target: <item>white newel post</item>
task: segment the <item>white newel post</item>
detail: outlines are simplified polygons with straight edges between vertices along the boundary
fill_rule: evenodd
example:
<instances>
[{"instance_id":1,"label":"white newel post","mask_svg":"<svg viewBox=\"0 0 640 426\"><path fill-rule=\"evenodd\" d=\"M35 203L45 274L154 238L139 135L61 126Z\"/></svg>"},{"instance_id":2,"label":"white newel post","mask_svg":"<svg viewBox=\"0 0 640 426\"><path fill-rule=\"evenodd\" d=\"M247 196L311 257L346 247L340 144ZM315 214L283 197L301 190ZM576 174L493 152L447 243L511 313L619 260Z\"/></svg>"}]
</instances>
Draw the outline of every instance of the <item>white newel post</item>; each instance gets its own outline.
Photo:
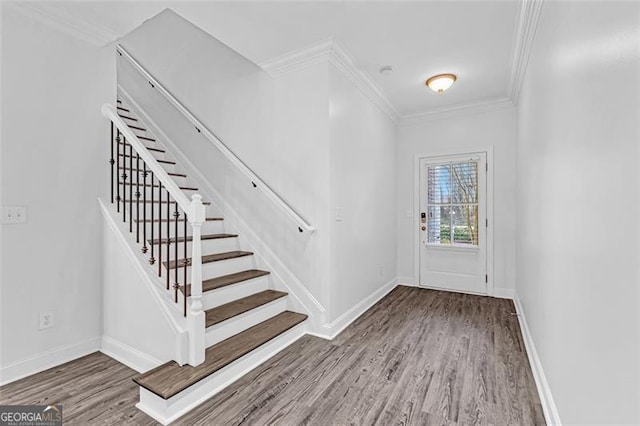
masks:
<instances>
[{"instance_id":1,"label":"white newel post","mask_svg":"<svg viewBox=\"0 0 640 426\"><path fill-rule=\"evenodd\" d=\"M201 228L206 219L206 208L202 203L202 198L198 193L191 196L191 212L188 218L192 228L192 254L191 277L190 300L190 307L188 317L189 339L189 365L196 366L204 362L206 345L205 332L205 315L201 301L202 293L202 261L201 238Z\"/></svg>"}]
</instances>

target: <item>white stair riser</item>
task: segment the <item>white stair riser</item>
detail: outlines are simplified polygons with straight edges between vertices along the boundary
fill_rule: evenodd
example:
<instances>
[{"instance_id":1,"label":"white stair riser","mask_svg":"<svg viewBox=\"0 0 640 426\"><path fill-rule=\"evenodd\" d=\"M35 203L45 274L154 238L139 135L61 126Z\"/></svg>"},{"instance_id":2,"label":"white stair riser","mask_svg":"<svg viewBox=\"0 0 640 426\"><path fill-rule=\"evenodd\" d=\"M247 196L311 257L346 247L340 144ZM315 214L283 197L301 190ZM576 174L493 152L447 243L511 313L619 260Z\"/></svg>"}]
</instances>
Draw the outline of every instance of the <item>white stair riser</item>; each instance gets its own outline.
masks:
<instances>
[{"instance_id":1,"label":"white stair riser","mask_svg":"<svg viewBox=\"0 0 640 426\"><path fill-rule=\"evenodd\" d=\"M213 308L257 293L269 289L269 275L264 276L244 281L203 293L202 303L205 310Z\"/></svg>"},{"instance_id":2,"label":"white stair riser","mask_svg":"<svg viewBox=\"0 0 640 426\"><path fill-rule=\"evenodd\" d=\"M261 346L250 353L167 400L160 397L140 387L140 402L135 406L161 423L165 425L170 423L213 396L249 372L293 343L305 334L305 321Z\"/></svg>"},{"instance_id":3,"label":"white stair riser","mask_svg":"<svg viewBox=\"0 0 640 426\"><path fill-rule=\"evenodd\" d=\"M242 271L250 269L256 269L254 256L245 256L237 258L229 259L206 263L202 264L202 276L204 280ZM181 284L183 280L183 267L179 266L178 277ZM173 283L174 277L174 269L170 269L169 272L170 282ZM187 266L187 274L189 283L190 283L191 271L191 267ZM162 277L165 277L166 270L163 265L162 272ZM165 259L163 257L162 262L164 263ZM158 258L156 252L156 260ZM171 259L173 260L173 255Z\"/></svg>"},{"instance_id":4,"label":"white stair riser","mask_svg":"<svg viewBox=\"0 0 640 426\"><path fill-rule=\"evenodd\" d=\"M202 240L202 249L201 253L204 255L231 251L240 250L240 244L237 238L220 238L218 239ZM178 242L178 248L179 258L184 258L184 242ZM187 240L187 257L191 257L192 253L192 242ZM162 244L161 247L163 259L166 256L167 250L166 244ZM169 250L172 260L174 257L174 244L171 244ZM157 251L160 246L156 244L155 248Z\"/></svg>"},{"instance_id":5,"label":"white stair riser","mask_svg":"<svg viewBox=\"0 0 640 426\"><path fill-rule=\"evenodd\" d=\"M224 221L208 221L203 224L201 234L214 234L225 233ZM166 238L167 221L161 222L162 227L160 235L158 227L159 222L153 222L153 239L159 239L159 237ZM148 240L151 240L151 230L152 222L145 222L146 230L146 235ZM183 236L184 226L184 222L178 222L178 228L179 236ZM170 235L174 236L175 223L170 221ZM187 222L187 236L192 234L191 226ZM143 230L141 221L140 230L140 237L142 242ZM127 205L127 209L126 214L128 223L129 217L129 210ZM154 215L156 220L158 219L158 212L156 211ZM164 209L163 211L163 221L166 216ZM134 221L134 232L136 232L136 224ZM134 218L136 217L135 206L134 207Z\"/></svg>"},{"instance_id":6,"label":"white stair riser","mask_svg":"<svg viewBox=\"0 0 640 426\"><path fill-rule=\"evenodd\" d=\"M273 317L283 312L287 309L287 296L276 300L229 319L223 322L207 328L206 333L206 345L209 347Z\"/></svg>"},{"instance_id":7,"label":"white stair riser","mask_svg":"<svg viewBox=\"0 0 640 426\"><path fill-rule=\"evenodd\" d=\"M207 263L203 264L202 273L203 280L217 277L250 269L256 269L255 258L251 255L237 258Z\"/></svg>"}]
</instances>

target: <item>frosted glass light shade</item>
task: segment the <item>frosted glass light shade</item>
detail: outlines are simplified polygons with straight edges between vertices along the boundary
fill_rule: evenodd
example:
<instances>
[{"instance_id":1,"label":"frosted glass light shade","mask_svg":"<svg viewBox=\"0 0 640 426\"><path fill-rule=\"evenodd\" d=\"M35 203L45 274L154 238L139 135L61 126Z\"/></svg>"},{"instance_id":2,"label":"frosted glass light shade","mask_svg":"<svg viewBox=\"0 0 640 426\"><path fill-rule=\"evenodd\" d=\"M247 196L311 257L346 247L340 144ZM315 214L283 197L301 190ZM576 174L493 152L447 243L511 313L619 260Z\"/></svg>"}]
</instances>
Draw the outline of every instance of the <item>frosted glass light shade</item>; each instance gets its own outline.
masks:
<instances>
[{"instance_id":1,"label":"frosted glass light shade","mask_svg":"<svg viewBox=\"0 0 640 426\"><path fill-rule=\"evenodd\" d=\"M437 93L441 95L456 81L457 77L453 74L440 74L430 78L426 81L426 85L432 90Z\"/></svg>"}]
</instances>

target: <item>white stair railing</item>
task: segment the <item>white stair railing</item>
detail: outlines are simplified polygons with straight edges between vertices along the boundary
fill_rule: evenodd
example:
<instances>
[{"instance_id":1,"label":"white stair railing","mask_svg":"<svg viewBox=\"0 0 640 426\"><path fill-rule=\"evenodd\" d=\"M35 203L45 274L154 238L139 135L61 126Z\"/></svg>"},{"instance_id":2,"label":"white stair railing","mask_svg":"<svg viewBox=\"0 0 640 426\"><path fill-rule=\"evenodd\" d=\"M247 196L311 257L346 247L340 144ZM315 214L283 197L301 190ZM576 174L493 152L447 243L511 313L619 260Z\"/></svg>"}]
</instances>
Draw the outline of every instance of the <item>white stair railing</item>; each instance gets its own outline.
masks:
<instances>
[{"instance_id":1,"label":"white stair railing","mask_svg":"<svg viewBox=\"0 0 640 426\"><path fill-rule=\"evenodd\" d=\"M206 345L205 336L205 315L202 304L202 265L201 228L206 220L206 207L202 202L201 195L195 194L189 199L119 114L116 107L106 104L102 106L102 114L111 121L111 203L117 203L118 214L121 210L124 223L128 220L130 232L136 232L137 242L142 243L142 253L150 253L149 263L153 265L157 262L155 256L157 252L158 276L162 276L163 264L167 290L171 290L170 280L174 279L173 288L175 303L179 300L178 293L182 286L183 298L183 313L186 319L189 338L188 361L190 365L196 366L204 362ZM187 245L188 240L187 223L191 226L191 260L189 264ZM179 208L183 213L183 236L179 236L180 231L178 225L180 215ZM150 175L151 199L147 200L148 185L147 180ZM182 242L183 259L181 265L179 258L180 242ZM190 285L187 284L187 269L190 265ZM179 269L182 265L183 270L181 287L180 282ZM147 238L147 223L150 223L150 239ZM166 204L166 218L162 220L162 211ZM154 240L154 233L157 223L158 240ZM150 219L147 213L148 201L150 201ZM166 191L166 201L162 200L163 190ZM165 246L165 261L161 258ZM170 212L172 202L174 206L174 213ZM156 201L158 205L156 219L155 208ZM173 221L173 238L170 234ZM161 232L166 232L164 240ZM140 201L142 197L142 216ZM156 187L158 199L155 199Z\"/></svg>"}]
</instances>

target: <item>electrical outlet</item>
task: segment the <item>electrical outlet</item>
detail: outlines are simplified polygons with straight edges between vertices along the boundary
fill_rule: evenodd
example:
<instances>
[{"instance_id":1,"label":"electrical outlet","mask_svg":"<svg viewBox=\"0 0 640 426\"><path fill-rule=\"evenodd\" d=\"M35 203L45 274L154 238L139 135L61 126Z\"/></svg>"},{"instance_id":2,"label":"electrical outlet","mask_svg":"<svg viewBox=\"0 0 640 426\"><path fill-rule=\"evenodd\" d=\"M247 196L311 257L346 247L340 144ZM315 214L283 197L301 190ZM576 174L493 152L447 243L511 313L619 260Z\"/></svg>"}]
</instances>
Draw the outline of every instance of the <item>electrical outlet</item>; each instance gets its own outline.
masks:
<instances>
[{"instance_id":1,"label":"electrical outlet","mask_svg":"<svg viewBox=\"0 0 640 426\"><path fill-rule=\"evenodd\" d=\"M23 224L27 223L27 206L2 206L2 224Z\"/></svg>"},{"instance_id":2,"label":"electrical outlet","mask_svg":"<svg viewBox=\"0 0 640 426\"><path fill-rule=\"evenodd\" d=\"M337 207L335 210L335 221L338 222L342 222L344 219L344 208L340 207Z\"/></svg>"},{"instance_id":3,"label":"electrical outlet","mask_svg":"<svg viewBox=\"0 0 640 426\"><path fill-rule=\"evenodd\" d=\"M50 328L54 326L54 315L52 311L50 311L46 312L40 313L39 318L39 330Z\"/></svg>"}]
</instances>

